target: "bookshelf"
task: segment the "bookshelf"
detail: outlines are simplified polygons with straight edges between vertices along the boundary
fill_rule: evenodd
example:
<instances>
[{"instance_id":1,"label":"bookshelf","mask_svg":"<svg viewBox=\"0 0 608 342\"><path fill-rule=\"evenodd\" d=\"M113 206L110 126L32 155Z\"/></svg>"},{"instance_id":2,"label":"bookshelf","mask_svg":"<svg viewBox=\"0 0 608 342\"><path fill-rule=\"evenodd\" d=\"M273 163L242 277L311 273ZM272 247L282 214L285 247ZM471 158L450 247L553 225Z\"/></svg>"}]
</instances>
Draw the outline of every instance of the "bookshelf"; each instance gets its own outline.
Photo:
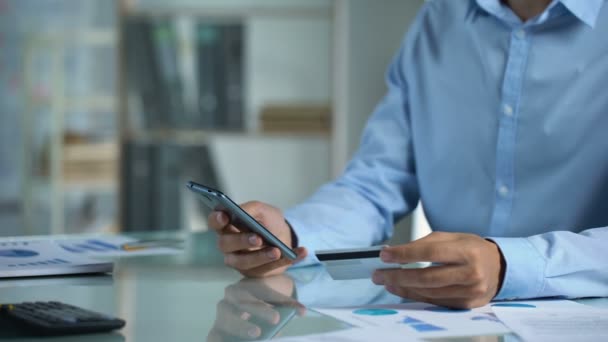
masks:
<instances>
[{"instance_id":1,"label":"bookshelf","mask_svg":"<svg viewBox=\"0 0 608 342\"><path fill-rule=\"evenodd\" d=\"M279 105L284 108L303 106L329 106L331 99L331 38L333 7L330 1L319 1L314 5L307 1L279 2L259 1L255 2L237 1L232 3L207 1L186 4L179 2L169 5L141 1L122 3L120 10L120 73L119 110L121 157L121 227L129 231L148 228L167 229L186 227L195 228L192 223L184 223L182 218L190 216L183 208L192 207L180 184L188 177L219 187L236 199L252 196L283 206L294 204L294 198L302 199L316 187L329 180L329 130L312 129L307 131L283 129L269 131L260 125L260 118L266 107ZM181 125L175 118L182 114L180 110L172 111L173 117L159 120L162 124L150 124L146 112L142 94L133 96L133 61L133 32L128 31L134 22L169 25L174 32L173 42L169 42L176 54L172 59L179 65L170 68L180 73L182 103L186 116L196 119ZM200 88L206 85L204 77L214 77L214 70L202 71L204 58L208 52L200 46L200 29L213 25L237 28L241 32L242 56L239 76L241 83L240 118L234 126L212 118L213 125L196 121L207 116L205 112L188 105L189 98L205 99ZM279 183L297 183L299 177L307 178L303 170L281 174L278 167L270 165L274 161L261 157L268 154L280 155L282 165L303 165L306 158L323 170L301 186L293 186L288 196L278 196L274 186ZM142 174L158 180L143 182L157 187L148 193L139 195L149 198L170 198L174 200L151 203L135 197L135 164L148 165L139 168ZM251 161L249 171L255 170L261 179L256 179L257 188L273 190L257 192L240 180L249 178L244 170L234 171L243 167L242 161L251 157L253 153L260 157ZM192 171L177 170L189 162L180 157L172 161L174 167L158 166L159 160L167 160L179 154L178 149L187 155L199 153ZM136 153L150 156L137 162L131 160ZM140 207L154 215L132 214ZM144 75L150 80L163 80L162 71L160 76ZM220 105L214 114L226 114ZM199 88L189 93L188 84ZM301 188L311 182L315 185L310 189ZM210 169L205 172L200 164L206 164ZM188 72L199 77L194 80L188 76ZM260 185L267 180L273 180L265 187ZM140 63L157 63L138 59ZM156 36L154 31L147 36ZM289 127L289 122L280 127ZM238 158L225 158L234 155Z\"/></svg>"},{"instance_id":2,"label":"bookshelf","mask_svg":"<svg viewBox=\"0 0 608 342\"><path fill-rule=\"evenodd\" d=\"M123 178L129 153L124 146L158 146L165 150L163 159L171 160L173 172L186 164L173 158L178 149L185 149L186 161L205 159L197 164L213 165L217 182L230 196L244 200L257 198L285 207L303 199L323 183L339 174L357 146L361 128L384 91L382 76L389 60L422 0L413 1L385 0L380 3L358 0L183 0L169 2L156 0L115 0L112 20L103 19L111 26L93 29L55 30L28 35L24 56L23 77L28 105L20 119L25 138L20 153L29 157L34 151L38 133L36 125L47 125L52 134L48 134L47 165L39 165L40 156L23 158L22 210L27 234L48 233L35 227L42 221L34 219L38 198L45 197L51 203L48 212L50 233L72 232L72 228L66 229L67 201L79 201L78 193L94 193L109 197L114 207L106 210L105 224L96 226L96 231L118 230L127 211L125 194L141 191L142 184L128 188L131 184ZM133 69L127 60L129 45L124 33L124 27L132 17L168 25L173 29L187 31L203 23L217 23L242 26L242 117L238 127L227 127L166 124L147 126L137 114L143 106L133 95L127 77ZM116 69L104 72L116 81L101 91L82 93L68 89L66 64L60 63L72 44L107 50L101 60ZM328 107L327 125L323 129L291 130L287 120L277 125L266 125L264 119L273 118L273 107ZM87 158L67 158L76 150L85 155L114 150L112 172L106 177L81 178L64 176L70 159L86 168L95 161ZM78 120L105 122L109 116L113 124L94 124L110 132L103 141L95 138L75 144L66 140L66 123L72 113L80 113ZM192 75L184 83L196 81L197 45L179 35L164 51L176 50L175 58L181 62L176 73ZM49 96L39 97L35 67L42 52L48 52L44 58L51 64L50 83L55 91ZM186 176L202 180L196 165L164 188L181 188L180 183ZM186 87L181 93L186 103L199 100L201 94ZM243 160L255 165L255 182L247 182L247 167ZM180 218L189 216L169 205L164 215L169 217L174 208ZM51 108L41 124L38 115L40 108ZM277 185L290 189L285 197L277 196ZM161 228L177 229L194 227L182 223ZM184 201L184 194L172 194L176 201ZM275 153L278 160L259 157ZM167 34L161 30L158 39L163 42ZM140 225L133 229L148 229L152 225ZM149 197L159 197L159 193L148 193ZM157 101L162 92L151 96ZM256 192L258 188L269 189L265 192Z\"/></svg>"}]
</instances>

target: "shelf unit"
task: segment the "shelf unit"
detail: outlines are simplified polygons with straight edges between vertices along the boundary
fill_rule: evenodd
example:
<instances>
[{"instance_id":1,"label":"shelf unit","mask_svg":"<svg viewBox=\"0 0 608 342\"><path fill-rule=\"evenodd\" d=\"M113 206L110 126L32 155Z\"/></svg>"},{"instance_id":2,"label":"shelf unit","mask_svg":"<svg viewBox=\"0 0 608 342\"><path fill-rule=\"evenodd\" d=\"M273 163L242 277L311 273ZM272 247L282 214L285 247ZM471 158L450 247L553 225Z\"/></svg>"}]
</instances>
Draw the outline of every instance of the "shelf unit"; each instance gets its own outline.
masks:
<instances>
[{"instance_id":1,"label":"shelf unit","mask_svg":"<svg viewBox=\"0 0 608 342\"><path fill-rule=\"evenodd\" d=\"M31 153L33 132L30 127L38 119L32 116L38 107L47 105L52 108L49 189L52 199L51 222L51 233L64 233L64 194L72 190L89 189L96 191L114 191L122 186L119 182L66 183L62 178L63 140L63 121L66 111L95 108L102 112L116 112L116 141L118 145L128 141L159 142L186 145L204 145L219 140L257 141L267 139L290 141L304 138L322 142L327 148L329 156L317 166L327 170L327 180L339 175L356 148L361 130L368 116L384 92L383 74L390 58L396 49L410 21L423 1L385 0L381 3L364 0L306 0L287 2L280 0L181 0L170 2L151 0L116 0L116 28L104 31L76 30L72 32L51 32L29 37L24 62L26 66L34 62L31 57L40 49L52 51L54 64L53 88L59 93L65 87L61 61L66 43L79 41L86 45L115 46L117 52L116 93L70 98L59 96L46 103L36 102L31 80L33 75L26 74L31 68L25 67L24 84L29 87L27 95L29 106L22 117L24 141L21 151L25 157ZM231 132L212 130L191 130L175 129L140 132L130 129L125 84L124 42L120 34L125 17L133 15L155 17L188 15L219 19L241 20L254 27L253 33L266 39L266 43L290 35L282 26L263 26L261 22L290 23L315 22L310 25L301 24L305 31L315 31L325 45L326 62L318 63L319 56L300 58L295 65L286 66L275 60L268 61L269 56L282 56L284 52L267 50L268 54L262 54L268 45L253 44L249 46L261 57L248 62L247 68L258 73L246 77L245 86L249 98L246 103L247 124L244 132ZM264 98L276 94L283 103L298 103L297 95L311 91L313 101L331 105L332 125L330 134L261 133L257 127L257 114ZM25 227L31 227L32 200L34 183L46 183L33 178L31 159L25 158L23 169L30 173L22 187L23 206ZM299 36L283 47L297 59L305 51L312 51L319 42L312 38ZM284 70L289 67L304 76L299 79L289 79ZM267 80L276 86L264 89L255 83ZM260 71L275 72L268 77ZM301 66L312 64L312 68L306 69ZM119 154L119 169L123 160ZM268 62L259 67L260 60ZM118 202L122 200L117 194Z\"/></svg>"},{"instance_id":2,"label":"shelf unit","mask_svg":"<svg viewBox=\"0 0 608 342\"><path fill-rule=\"evenodd\" d=\"M212 4L208 1L180 5L175 3L150 6L148 1L123 1L120 7L119 21L123 26L127 17L134 16L146 18L179 18L185 16L219 22L242 22L245 26L244 94L245 98L245 129L239 132L211 129L180 129L176 128L134 129L130 122L130 108L125 85L127 84L126 39L120 38L119 107L120 139L121 143L159 144L185 146L207 146L211 149L225 150L224 146L242 146L237 153L243 153L243 149L251 148L259 151L258 147L249 144L265 145L268 140L301 151L293 142L307 144L311 141L329 147L330 136L322 133L262 133L257 126L258 116L261 106L269 100L283 104L289 103L313 102L327 105L331 100L331 78L329 72L331 61L330 37L332 28L333 8L331 1L321 1L322 5L310 6L307 1L294 1L291 6L282 2L269 5L251 2L243 6L226 6L221 3ZM305 38L291 45L315 46L308 59L296 54L292 60L280 59L272 64L266 63L265 52L282 58L277 50L289 53L284 45L274 46L261 40L260 36L266 33L268 40L277 40L285 42L285 32L282 28L295 26L292 22L296 23L295 35ZM326 174L317 185L329 180L329 158L308 155L302 157L318 159ZM238 198L240 193L249 193L240 187L224 185L223 190ZM287 74L281 75L276 67L296 70L301 80ZM264 79L276 79L285 76L281 86L268 86ZM305 78L318 74L322 84L316 84ZM268 166L268 178L282 177L273 173L272 166ZM126 201L125 196L120 197L120 208L124 208ZM314 58L320 44L320 55L315 65ZM314 31L322 32L322 36L314 37ZM299 99L294 94L310 94ZM123 168L126 162L123 154L121 161ZM215 159L215 166L223 163ZM271 25L282 29L271 30ZM192 50L190 45L181 49ZM266 75L262 74L265 70L271 70ZM262 199L265 194L258 194Z\"/></svg>"},{"instance_id":3,"label":"shelf unit","mask_svg":"<svg viewBox=\"0 0 608 342\"><path fill-rule=\"evenodd\" d=\"M22 139L23 169L25 173L22 186L22 220L25 234L39 234L43 233L60 234L65 233L65 193L73 189L116 192L117 183L110 180L102 182L95 180L75 180L65 179L63 171L64 153L64 125L66 113L79 110L112 113L116 111L116 102L112 94L99 94L92 96L66 96L66 72L65 59L67 47L76 45L89 48L111 48L116 44L115 33L110 30L76 30L72 32L60 31L53 31L28 35L24 46L24 72L23 77L24 93L27 106L21 117L22 121ZM38 120L35 116L37 110L44 107L50 107L50 130L48 146L48 162L46 175L40 175L40 167L33 166L36 162L32 157L34 134L32 128ZM50 54L52 78L50 82L52 94L42 99L36 92L36 84L33 73L37 56ZM42 191L48 194L50 206L50 232L34 230L33 207L36 200L36 193Z\"/></svg>"}]
</instances>

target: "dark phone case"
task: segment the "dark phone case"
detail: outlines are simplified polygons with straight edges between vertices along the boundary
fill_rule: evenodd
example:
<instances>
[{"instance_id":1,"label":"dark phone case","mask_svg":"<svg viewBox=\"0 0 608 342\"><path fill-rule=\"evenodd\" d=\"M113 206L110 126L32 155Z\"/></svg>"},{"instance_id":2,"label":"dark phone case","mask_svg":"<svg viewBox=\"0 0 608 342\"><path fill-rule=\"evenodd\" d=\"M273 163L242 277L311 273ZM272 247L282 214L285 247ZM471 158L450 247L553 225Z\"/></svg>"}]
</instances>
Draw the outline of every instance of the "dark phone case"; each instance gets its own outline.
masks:
<instances>
[{"instance_id":1,"label":"dark phone case","mask_svg":"<svg viewBox=\"0 0 608 342\"><path fill-rule=\"evenodd\" d=\"M240 229L244 229L258 233L266 242L280 249L283 256L294 261L297 257L296 253L267 229L248 214L227 196L219 191L191 181L186 184L188 188L199 195L206 206L215 211L222 211L228 214L233 225Z\"/></svg>"}]
</instances>

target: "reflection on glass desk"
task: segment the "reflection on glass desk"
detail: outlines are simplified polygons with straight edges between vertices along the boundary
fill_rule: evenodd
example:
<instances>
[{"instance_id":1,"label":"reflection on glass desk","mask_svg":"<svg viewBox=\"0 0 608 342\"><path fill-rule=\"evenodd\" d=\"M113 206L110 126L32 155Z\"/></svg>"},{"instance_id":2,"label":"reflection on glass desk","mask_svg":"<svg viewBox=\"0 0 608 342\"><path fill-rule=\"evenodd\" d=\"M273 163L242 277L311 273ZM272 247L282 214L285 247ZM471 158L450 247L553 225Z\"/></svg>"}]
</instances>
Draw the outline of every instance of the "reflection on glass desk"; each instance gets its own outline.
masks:
<instances>
[{"instance_id":1,"label":"reflection on glass desk","mask_svg":"<svg viewBox=\"0 0 608 342\"><path fill-rule=\"evenodd\" d=\"M184 253L175 255L121 258L117 260L113 276L64 277L0 280L0 303L57 300L122 318L127 321L127 325L117 333L44 339L26 338L10 335L3 327L0 340L31 341L201 341L250 341L282 336L293 336L325 332L348 328L347 324L306 308L318 306L340 306L399 303L401 299L390 294L368 280L332 281L322 267L307 267L291 270L287 275L262 279L243 279L239 273L224 266L222 255L217 251L215 234L208 232L195 234L175 233L170 235L146 234L137 236L151 238L180 237L186 240ZM480 336L462 339L432 339L436 341L493 341L518 340L512 335L500 336ZM608 299L586 299L579 302L596 306L608 307Z\"/></svg>"}]
</instances>

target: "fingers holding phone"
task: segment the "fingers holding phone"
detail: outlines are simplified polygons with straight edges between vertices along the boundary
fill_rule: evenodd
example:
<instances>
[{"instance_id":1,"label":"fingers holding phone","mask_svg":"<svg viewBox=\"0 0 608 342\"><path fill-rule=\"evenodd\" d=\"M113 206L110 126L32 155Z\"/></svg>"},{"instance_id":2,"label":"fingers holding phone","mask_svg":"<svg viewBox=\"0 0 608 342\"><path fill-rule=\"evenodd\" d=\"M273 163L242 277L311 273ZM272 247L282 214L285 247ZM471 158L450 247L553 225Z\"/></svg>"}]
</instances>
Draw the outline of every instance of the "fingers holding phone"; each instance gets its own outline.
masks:
<instances>
[{"instance_id":1,"label":"fingers holding phone","mask_svg":"<svg viewBox=\"0 0 608 342\"><path fill-rule=\"evenodd\" d=\"M282 273L288 266L303 259L307 253L305 247L293 249L297 257L293 260L283 257L280 249L270 245L258 234L247 229L239 228L231 222L229 215L221 211L212 211L208 218L209 227L213 229L219 234L218 247L224 253L226 264L240 271L244 275L252 277L260 277ZM283 214L279 209L264 203L255 201L242 204L241 208L262 225L287 246L292 247L291 234L291 229L285 221Z\"/></svg>"}]
</instances>

